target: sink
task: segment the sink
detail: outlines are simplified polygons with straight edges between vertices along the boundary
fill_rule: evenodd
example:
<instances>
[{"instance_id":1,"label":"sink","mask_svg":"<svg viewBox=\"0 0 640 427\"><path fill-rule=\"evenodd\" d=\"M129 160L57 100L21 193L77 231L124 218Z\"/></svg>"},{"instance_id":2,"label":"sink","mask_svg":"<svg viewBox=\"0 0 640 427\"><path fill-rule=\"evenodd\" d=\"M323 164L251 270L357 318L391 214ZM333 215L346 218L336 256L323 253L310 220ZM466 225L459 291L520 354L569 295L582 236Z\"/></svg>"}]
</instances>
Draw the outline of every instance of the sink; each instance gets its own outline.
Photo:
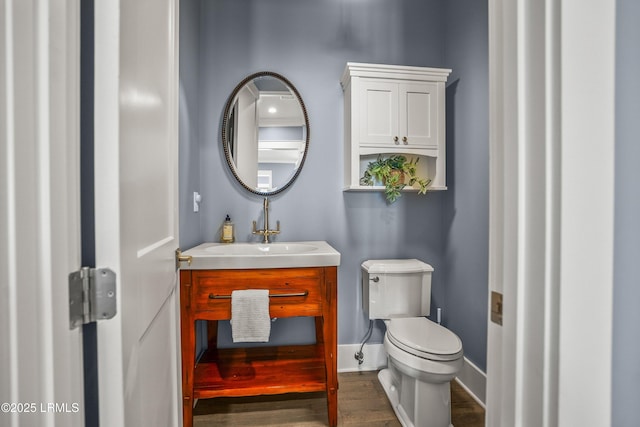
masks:
<instances>
[{"instance_id":1,"label":"sink","mask_svg":"<svg viewBox=\"0 0 640 427\"><path fill-rule=\"evenodd\" d=\"M240 269L263 268L283 268L337 266L340 264L340 253L324 241L312 241L308 242L279 242L266 244L262 243L205 243L183 252L183 255L192 256L192 262L189 266L184 263L181 268L186 269Z\"/></svg>"},{"instance_id":2,"label":"sink","mask_svg":"<svg viewBox=\"0 0 640 427\"><path fill-rule=\"evenodd\" d=\"M209 246L204 250L212 254L240 256L245 255L261 255L265 256L287 254L296 254L307 253L313 251L318 250L318 246L310 243L279 243L261 244L244 243Z\"/></svg>"}]
</instances>

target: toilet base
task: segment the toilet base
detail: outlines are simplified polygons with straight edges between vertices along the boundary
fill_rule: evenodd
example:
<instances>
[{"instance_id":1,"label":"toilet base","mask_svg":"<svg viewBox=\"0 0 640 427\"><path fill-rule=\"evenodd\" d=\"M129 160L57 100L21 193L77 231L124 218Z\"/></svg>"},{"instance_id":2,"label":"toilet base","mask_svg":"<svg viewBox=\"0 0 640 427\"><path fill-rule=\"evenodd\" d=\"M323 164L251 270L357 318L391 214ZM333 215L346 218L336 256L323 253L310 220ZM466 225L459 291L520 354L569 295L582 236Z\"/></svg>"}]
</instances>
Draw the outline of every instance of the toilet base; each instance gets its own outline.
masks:
<instances>
[{"instance_id":1,"label":"toilet base","mask_svg":"<svg viewBox=\"0 0 640 427\"><path fill-rule=\"evenodd\" d=\"M428 383L405 375L396 368L390 357L389 362L389 368L381 370L378 375L379 380L387 396L398 419L403 427L454 427L451 423L450 388L449 382L439 383Z\"/></svg>"}]
</instances>

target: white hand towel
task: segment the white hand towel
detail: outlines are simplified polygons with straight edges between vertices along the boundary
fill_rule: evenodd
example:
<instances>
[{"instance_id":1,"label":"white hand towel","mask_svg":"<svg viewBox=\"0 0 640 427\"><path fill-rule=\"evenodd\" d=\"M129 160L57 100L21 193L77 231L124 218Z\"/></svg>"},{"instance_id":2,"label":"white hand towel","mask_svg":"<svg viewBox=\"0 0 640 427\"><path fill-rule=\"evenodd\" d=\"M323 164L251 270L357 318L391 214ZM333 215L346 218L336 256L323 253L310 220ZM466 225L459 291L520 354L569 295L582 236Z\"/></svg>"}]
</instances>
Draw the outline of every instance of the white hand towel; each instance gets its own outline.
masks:
<instances>
[{"instance_id":1,"label":"white hand towel","mask_svg":"<svg viewBox=\"0 0 640 427\"><path fill-rule=\"evenodd\" d=\"M271 323L269 313L269 290L263 290L255 289L253 290L234 290L231 294L232 316L231 321L233 342L269 342Z\"/></svg>"}]
</instances>

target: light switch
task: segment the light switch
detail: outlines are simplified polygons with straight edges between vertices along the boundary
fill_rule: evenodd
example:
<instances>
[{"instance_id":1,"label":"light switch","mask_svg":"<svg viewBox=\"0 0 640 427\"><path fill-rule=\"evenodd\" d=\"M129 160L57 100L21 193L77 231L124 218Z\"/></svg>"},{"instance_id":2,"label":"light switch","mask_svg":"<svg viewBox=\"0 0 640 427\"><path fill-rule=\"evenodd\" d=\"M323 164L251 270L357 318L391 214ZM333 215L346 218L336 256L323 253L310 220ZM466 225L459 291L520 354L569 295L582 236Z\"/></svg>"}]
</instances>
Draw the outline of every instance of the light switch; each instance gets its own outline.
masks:
<instances>
[{"instance_id":1,"label":"light switch","mask_svg":"<svg viewBox=\"0 0 640 427\"><path fill-rule=\"evenodd\" d=\"M195 212L199 212L199 205L202 200L202 196L197 192L194 192L193 195L193 211Z\"/></svg>"}]
</instances>

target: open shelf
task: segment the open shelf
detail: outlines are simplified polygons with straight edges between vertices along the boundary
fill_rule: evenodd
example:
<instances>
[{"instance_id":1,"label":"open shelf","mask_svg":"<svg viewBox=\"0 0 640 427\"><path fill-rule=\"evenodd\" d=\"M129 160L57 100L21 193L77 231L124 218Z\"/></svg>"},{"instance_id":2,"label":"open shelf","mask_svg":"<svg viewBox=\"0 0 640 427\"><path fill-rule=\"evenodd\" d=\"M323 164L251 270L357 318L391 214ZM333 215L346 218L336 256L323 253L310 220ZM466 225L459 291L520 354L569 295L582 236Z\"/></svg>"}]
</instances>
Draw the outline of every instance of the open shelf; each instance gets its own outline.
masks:
<instances>
[{"instance_id":1,"label":"open shelf","mask_svg":"<svg viewBox=\"0 0 640 427\"><path fill-rule=\"evenodd\" d=\"M344 187L343 191L357 191L366 192L385 191L385 187L381 186L369 186L356 185L352 186ZM439 187L432 186L427 187L427 192L434 191L445 190L448 188L445 186L437 186ZM418 192L417 188L407 186L407 187L400 191L405 192Z\"/></svg>"},{"instance_id":2,"label":"open shelf","mask_svg":"<svg viewBox=\"0 0 640 427\"><path fill-rule=\"evenodd\" d=\"M310 345L219 349L207 350L195 368L194 379L194 398L233 397L301 392L326 391L326 377L322 344Z\"/></svg>"}]
</instances>

